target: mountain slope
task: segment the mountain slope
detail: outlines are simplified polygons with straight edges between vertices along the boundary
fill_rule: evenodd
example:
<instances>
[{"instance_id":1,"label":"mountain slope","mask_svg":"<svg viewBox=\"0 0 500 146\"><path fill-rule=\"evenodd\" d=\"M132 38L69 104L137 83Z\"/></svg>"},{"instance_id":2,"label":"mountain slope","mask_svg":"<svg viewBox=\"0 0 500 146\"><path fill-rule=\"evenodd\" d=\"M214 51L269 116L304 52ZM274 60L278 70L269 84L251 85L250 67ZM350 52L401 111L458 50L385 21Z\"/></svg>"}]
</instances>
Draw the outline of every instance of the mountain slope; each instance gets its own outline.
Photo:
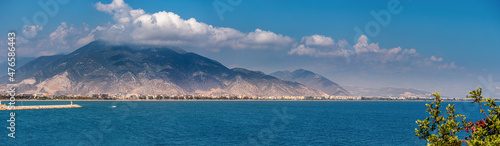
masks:
<instances>
[{"instance_id":1,"label":"mountain slope","mask_svg":"<svg viewBox=\"0 0 500 146\"><path fill-rule=\"evenodd\" d=\"M294 81L305 85L308 87L321 90L326 93L332 95L349 95L349 92L341 87L341 86L324 77L320 75L307 70L301 69L299 69L292 72L288 71L278 71L271 74L270 75L274 76L283 80Z\"/></svg>"},{"instance_id":2,"label":"mountain slope","mask_svg":"<svg viewBox=\"0 0 500 146\"><path fill-rule=\"evenodd\" d=\"M186 52L179 49L160 48L140 46L122 45L112 45L103 41L95 41L67 55L46 56L37 58L18 69L17 80L21 80L20 87L21 92L34 93L43 92L51 94L78 94L101 93L128 93L151 94L168 94L172 95L183 94L226 95L269 96L288 95L319 96L326 95L323 92L309 88L300 84L284 81L262 73L243 69L229 69L218 62L193 53Z\"/></svg>"}]
</instances>

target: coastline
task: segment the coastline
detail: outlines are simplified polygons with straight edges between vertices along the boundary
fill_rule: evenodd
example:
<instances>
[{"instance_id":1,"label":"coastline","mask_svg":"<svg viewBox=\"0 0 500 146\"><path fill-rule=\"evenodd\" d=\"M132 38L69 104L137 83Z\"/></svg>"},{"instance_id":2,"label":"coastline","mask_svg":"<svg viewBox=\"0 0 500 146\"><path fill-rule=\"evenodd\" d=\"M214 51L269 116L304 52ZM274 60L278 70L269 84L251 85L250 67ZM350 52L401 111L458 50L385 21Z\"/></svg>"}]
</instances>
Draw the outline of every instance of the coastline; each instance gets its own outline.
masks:
<instances>
[{"instance_id":1,"label":"coastline","mask_svg":"<svg viewBox=\"0 0 500 146\"><path fill-rule=\"evenodd\" d=\"M64 102L69 101L141 101L139 102L146 101L156 101L160 102L177 101L344 101L361 102L368 101L387 102L431 102L434 100L181 100L177 99L171 100L76 100L60 99L56 100L52 99L42 100L25 100L19 99L15 101L66 101ZM445 102L469 102L471 101L455 100L442 100ZM7 101L9 100L0 100L2 103Z\"/></svg>"}]
</instances>

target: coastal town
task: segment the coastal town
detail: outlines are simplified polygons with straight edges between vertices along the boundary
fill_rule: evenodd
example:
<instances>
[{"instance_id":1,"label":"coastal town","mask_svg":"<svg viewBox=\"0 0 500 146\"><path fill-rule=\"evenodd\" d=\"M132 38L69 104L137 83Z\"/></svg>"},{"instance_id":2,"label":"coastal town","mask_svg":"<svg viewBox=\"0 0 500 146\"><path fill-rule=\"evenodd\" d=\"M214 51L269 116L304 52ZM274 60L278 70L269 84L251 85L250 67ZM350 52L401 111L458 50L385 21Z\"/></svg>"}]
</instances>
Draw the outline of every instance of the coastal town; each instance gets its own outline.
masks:
<instances>
[{"instance_id":1,"label":"coastal town","mask_svg":"<svg viewBox=\"0 0 500 146\"><path fill-rule=\"evenodd\" d=\"M166 100L329 100L352 101L430 101L436 99L431 96L395 97L367 96L254 96L232 95L155 95L116 93L111 94L111 93L94 94L82 95L74 95L70 94L66 95L56 95L40 93L35 94L31 93L25 93L17 95L16 99L21 100L140 100L152 100L150 101L159 100L157 101ZM446 101L470 101L466 98L455 98L443 97L442 99ZM8 94L0 95L0 99L8 99Z\"/></svg>"}]
</instances>

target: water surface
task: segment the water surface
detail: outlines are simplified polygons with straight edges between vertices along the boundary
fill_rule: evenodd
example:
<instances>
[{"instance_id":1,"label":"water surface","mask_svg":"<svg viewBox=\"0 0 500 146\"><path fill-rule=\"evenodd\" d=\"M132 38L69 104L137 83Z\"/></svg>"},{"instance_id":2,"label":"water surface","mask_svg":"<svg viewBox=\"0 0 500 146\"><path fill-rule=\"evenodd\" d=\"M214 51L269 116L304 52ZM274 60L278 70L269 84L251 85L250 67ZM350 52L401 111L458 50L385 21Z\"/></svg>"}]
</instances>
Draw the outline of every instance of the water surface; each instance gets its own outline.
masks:
<instances>
[{"instance_id":1,"label":"water surface","mask_svg":"<svg viewBox=\"0 0 500 146\"><path fill-rule=\"evenodd\" d=\"M53 109L16 111L16 139L7 138L8 129L4 128L1 138L2 142L20 145L247 145L251 144L266 145L425 145L425 141L415 137L416 119L423 119L427 116L425 104L431 102L353 101L73 101L85 108L75 109ZM482 118L478 111L478 107L468 102L453 102L456 106L456 111L467 115L469 120ZM23 105L69 104L69 101L24 101ZM0 117L4 127L8 126L9 111L0 111Z\"/></svg>"}]
</instances>

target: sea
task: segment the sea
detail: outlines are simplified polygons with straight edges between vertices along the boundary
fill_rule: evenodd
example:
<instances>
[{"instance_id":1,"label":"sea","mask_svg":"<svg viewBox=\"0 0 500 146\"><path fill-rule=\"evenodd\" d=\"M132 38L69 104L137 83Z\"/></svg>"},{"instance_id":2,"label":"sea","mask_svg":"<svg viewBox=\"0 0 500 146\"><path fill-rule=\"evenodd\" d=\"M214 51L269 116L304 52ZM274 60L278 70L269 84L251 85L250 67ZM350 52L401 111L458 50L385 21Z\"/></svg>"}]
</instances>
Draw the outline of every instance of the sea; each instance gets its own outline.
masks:
<instances>
[{"instance_id":1,"label":"sea","mask_svg":"<svg viewBox=\"0 0 500 146\"><path fill-rule=\"evenodd\" d=\"M15 138L8 137L10 111L0 111L0 125L4 127L0 132L1 145L121 145L259 145L399 145L426 145L426 141L415 137L416 119L423 119L428 116L425 104L432 101L73 101L73 103L83 106L83 108L30 110L15 111ZM479 105L468 102L442 102L443 108L448 104L454 104L457 113L466 115L468 120L477 120L483 118L479 111ZM22 105L55 105L70 104L70 101L23 101ZM460 136L466 136L463 132Z\"/></svg>"}]
</instances>

